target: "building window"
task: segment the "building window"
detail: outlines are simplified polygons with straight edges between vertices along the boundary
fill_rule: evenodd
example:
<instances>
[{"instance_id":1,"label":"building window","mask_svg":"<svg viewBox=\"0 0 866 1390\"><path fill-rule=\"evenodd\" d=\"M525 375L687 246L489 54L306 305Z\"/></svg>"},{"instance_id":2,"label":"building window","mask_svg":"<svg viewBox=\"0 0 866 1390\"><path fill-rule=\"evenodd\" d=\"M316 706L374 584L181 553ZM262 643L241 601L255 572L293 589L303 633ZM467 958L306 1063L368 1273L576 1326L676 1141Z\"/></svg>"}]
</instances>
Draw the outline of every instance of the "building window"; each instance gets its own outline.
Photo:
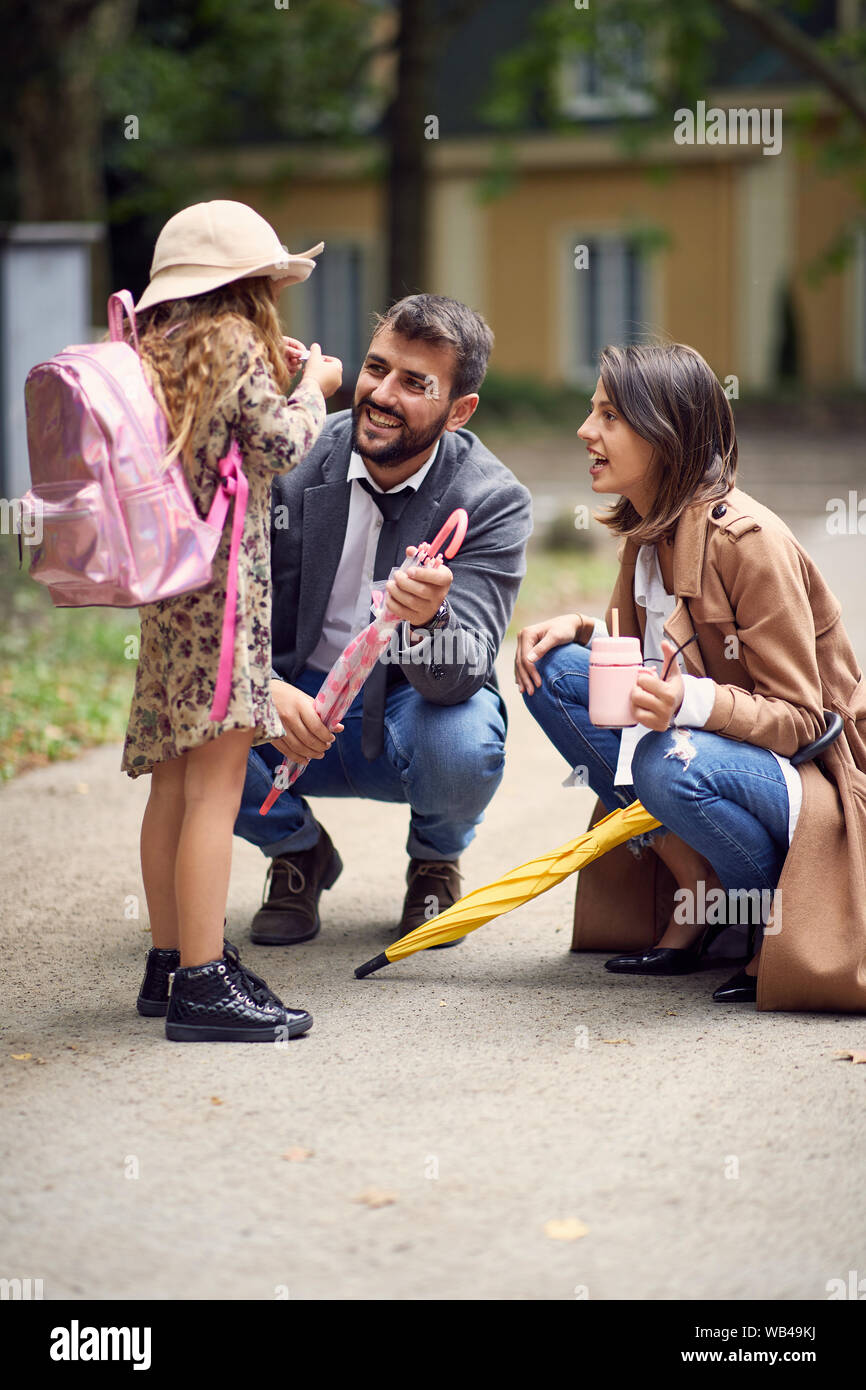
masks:
<instances>
[{"instance_id":1,"label":"building window","mask_svg":"<svg viewBox=\"0 0 866 1390\"><path fill-rule=\"evenodd\" d=\"M570 288L565 297L566 331L565 340L566 374L571 381L595 382L599 352L608 344L624 345L642 340L646 336L648 301L647 271L645 255L636 240L617 234L582 235L574 232L567 243L566 284Z\"/></svg>"},{"instance_id":2,"label":"building window","mask_svg":"<svg viewBox=\"0 0 866 1390\"><path fill-rule=\"evenodd\" d=\"M623 24L603 27L604 54L615 54L614 58L600 58L594 53L573 53L564 55L560 71L561 108L565 115L583 119L606 119L628 115L638 116L648 114L653 108L653 102L648 90L649 75L644 36L635 26Z\"/></svg>"},{"instance_id":3,"label":"building window","mask_svg":"<svg viewBox=\"0 0 866 1390\"><path fill-rule=\"evenodd\" d=\"M344 383L358 372L368 346L372 328L372 313L375 303L375 291L371 281L370 256L367 247L360 242L331 240L325 235L325 250L317 260L317 267L306 282L296 288L289 297L290 332L307 343L319 341L325 353L339 357L344 365Z\"/></svg>"}]
</instances>

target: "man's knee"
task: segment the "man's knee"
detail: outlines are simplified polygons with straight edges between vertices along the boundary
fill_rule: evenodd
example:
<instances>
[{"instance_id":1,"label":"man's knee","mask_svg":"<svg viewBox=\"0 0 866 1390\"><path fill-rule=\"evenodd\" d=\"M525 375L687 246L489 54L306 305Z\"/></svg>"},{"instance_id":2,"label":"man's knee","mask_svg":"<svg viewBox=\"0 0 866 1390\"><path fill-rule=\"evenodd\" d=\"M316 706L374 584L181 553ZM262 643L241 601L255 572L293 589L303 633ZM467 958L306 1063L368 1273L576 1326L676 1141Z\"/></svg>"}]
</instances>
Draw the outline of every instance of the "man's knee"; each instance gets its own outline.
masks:
<instances>
[{"instance_id":1,"label":"man's knee","mask_svg":"<svg viewBox=\"0 0 866 1390\"><path fill-rule=\"evenodd\" d=\"M410 767L415 775L426 773L443 776L450 783L483 780L500 777L504 767L505 747L505 725L496 700L489 692L483 691L457 706L437 706L424 702L414 728L413 746L410 751Z\"/></svg>"}]
</instances>

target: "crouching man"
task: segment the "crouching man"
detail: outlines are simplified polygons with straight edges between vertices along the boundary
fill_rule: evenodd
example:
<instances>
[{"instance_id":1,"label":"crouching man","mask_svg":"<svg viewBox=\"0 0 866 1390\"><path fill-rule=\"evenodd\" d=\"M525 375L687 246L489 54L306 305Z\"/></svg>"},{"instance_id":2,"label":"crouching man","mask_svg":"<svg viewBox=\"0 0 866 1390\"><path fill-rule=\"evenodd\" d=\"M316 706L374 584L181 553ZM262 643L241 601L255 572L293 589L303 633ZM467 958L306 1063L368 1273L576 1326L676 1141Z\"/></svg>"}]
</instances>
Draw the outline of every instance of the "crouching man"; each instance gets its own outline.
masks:
<instances>
[{"instance_id":1,"label":"crouching man","mask_svg":"<svg viewBox=\"0 0 866 1390\"><path fill-rule=\"evenodd\" d=\"M320 928L319 897L341 873L342 861L326 830L314 817L307 798L343 796L409 804L408 885L398 930L401 935L450 906L460 895L460 859L503 776L506 716L493 668L525 569L525 548L531 528L530 494L466 426L478 403L493 337L482 317L463 304L440 296L414 295L400 301L380 317L358 379L352 409L330 416L319 439L297 469L274 480L272 527L274 701L286 732L282 740L252 749L236 833L261 848L270 861L262 907L253 920L250 938L262 945L291 945L314 938ZM468 511L469 532L458 554L442 567L397 573L387 583L389 607L404 621L335 733L321 723L313 702L322 680L349 640L370 622L371 588L404 560L408 547L432 538L458 506ZM297 782L283 792L267 816L258 814L284 756L309 764ZM371 836L371 857L389 853L378 837Z\"/></svg>"}]
</instances>

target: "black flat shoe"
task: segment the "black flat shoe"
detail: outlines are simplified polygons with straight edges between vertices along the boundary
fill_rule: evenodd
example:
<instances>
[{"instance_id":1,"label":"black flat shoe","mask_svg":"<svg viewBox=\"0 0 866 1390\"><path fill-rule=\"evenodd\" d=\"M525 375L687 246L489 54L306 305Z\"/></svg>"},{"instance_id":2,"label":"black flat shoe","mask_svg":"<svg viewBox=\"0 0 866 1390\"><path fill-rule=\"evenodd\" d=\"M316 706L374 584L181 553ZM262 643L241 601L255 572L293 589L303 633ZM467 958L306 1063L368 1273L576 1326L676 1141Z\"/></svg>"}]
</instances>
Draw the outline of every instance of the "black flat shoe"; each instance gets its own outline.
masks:
<instances>
[{"instance_id":1,"label":"black flat shoe","mask_svg":"<svg viewBox=\"0 0 866 1390\"><path fill-rule=\"evenodd\" d=\"M697 952L691 949L662 948L658 947L641 953L616 956L605 963L605 968L614 973L666 976L681 975L691 973L699 968L699 957Z\"/></svg>"},{"instance_id":2,"label":"black flat shoe","mask_svg":"<svg viewBox=\"0 0 866 1390\"><path fill-rule=\"evenodd\" d=\"M714 1001L726 1003L756 1002L757 990L757 977L749 975L742 969L714 992L712 997Z\"/></svg>"}]
</instances>

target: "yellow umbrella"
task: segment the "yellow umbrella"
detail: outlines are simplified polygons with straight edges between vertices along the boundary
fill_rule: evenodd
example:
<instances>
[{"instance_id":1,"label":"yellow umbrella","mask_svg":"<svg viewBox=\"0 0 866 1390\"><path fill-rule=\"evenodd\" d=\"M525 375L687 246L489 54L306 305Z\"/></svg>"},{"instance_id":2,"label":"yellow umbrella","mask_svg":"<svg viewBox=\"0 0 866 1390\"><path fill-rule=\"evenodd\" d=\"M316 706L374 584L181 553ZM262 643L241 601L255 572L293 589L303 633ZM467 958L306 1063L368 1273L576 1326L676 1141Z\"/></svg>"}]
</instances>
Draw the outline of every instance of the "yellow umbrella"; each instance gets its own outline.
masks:
<instances>
[{"instance_id":1,"label":"yellow umbrella","mask_svg":"<svg viewBox=\"0 0 866 1390\"><path fill-rule=\"evenodd\" d=\"M611 812L585 833L557 849L515 868L495 882L467 894L443 913L420 926L387 947L385 951L356 969L355 977L361 979L391 963L429 947L453 940L516 908L551 888L568 876L632 837L658 827L661 823L648 812L638 800L627 807Z\"/></svg>"}]
</instances>

